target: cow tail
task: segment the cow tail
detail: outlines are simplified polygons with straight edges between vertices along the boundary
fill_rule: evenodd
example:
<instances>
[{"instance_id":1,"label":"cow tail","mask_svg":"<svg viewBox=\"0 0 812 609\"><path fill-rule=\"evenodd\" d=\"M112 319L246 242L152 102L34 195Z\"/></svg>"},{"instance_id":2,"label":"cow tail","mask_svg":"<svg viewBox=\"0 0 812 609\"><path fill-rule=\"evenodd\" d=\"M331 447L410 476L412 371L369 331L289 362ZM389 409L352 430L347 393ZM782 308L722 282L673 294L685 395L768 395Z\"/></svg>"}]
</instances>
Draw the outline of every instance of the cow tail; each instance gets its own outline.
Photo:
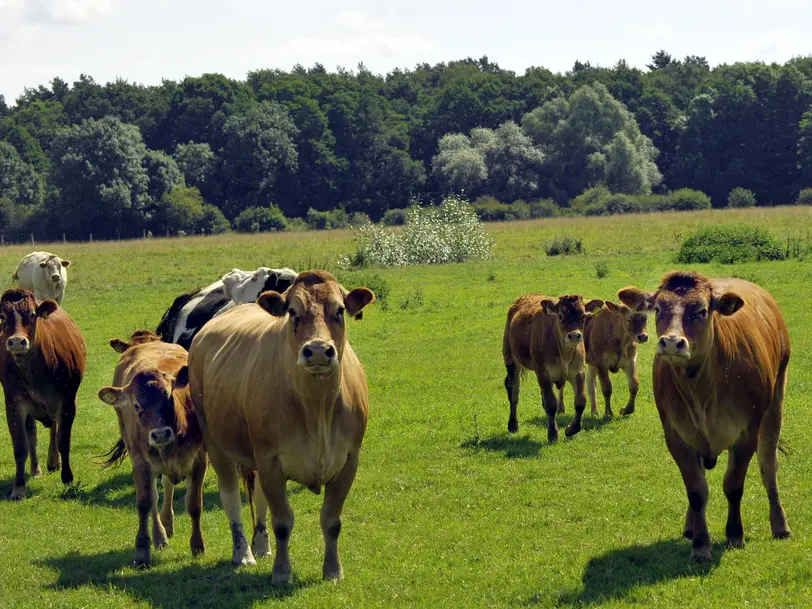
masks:
<instances>
[{"instance_id":1,"label":"cow tail","mask_svg":"<svg viewBox=\"0 0 812 609\"><path fill-rule=\"evenodd\" d=\"M239 467L247 495L247 499L251 513L252 529L255 534L256 531L256 523L253 496L254 496L255 476L255 470L248 468Z\"/></svg>"},{"instance_id":2,"label":"cow tail","mask_svg":"<svg viewBox=\"0 0 812 609\"><path fill-rule=\"evenodd\" d=\"M120 438L109 451L99 456L108 458L104 461L100 463L104 469L120 465L127 455L127 449L123 439Z\"/></svg>"}]
</instances>

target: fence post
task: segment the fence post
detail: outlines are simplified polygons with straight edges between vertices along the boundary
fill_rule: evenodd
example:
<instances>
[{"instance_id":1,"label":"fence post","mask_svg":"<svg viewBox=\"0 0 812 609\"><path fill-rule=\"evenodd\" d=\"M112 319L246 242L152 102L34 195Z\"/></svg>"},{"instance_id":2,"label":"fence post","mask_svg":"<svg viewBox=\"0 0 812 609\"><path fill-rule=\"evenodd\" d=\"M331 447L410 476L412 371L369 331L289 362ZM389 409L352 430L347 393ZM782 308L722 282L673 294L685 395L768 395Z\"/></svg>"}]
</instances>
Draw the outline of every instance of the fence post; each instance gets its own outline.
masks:
<instances>
[{"instance_id":1,"label":"fence post","mask_svg":"<svg viewBox=\"0 0 812 609\"><path fill-rule=\"evenodd\" d=\"M33 235L33 233L30 233L30 235L32 246L35 245L35 241Z\"/></svg>"},{"instance_id":2,"label":"fence post","mask_svg":"<svg viewBox=\"0 0 812 609\"><path fill-rule=\"evenodd\" d=\"M91 232L89 236L90 243L94 242L93 241L93 236Z\"/></svg>"},{"instance_id":3,"label":"fence post","mask_svg":"<svg viewBox=\"0 0 812 609\"><path fill-rule=\"evenodd\" d=\"M2 246L5 246L4 235L2 234L0 234L0 241L2 242Z\"/></svg>"},{"instance_id":4,"label":"fence post","mask_svg":"<svg viewBox=\"0 0 812 609\"><path fill-rule=\"evenodd\" d=\"M66 243L66 237L64 231L63 234L63 243Z\"/></svg>"}]
</instances>

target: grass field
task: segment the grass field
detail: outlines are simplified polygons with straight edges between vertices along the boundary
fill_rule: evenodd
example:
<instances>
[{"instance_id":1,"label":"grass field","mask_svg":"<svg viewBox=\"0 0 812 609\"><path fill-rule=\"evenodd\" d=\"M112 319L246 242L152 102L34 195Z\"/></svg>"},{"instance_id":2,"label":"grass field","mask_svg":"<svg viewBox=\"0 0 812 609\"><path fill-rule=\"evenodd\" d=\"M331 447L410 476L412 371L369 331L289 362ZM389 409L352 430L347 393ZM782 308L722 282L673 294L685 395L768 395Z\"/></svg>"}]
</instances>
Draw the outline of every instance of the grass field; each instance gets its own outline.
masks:
<instances>
[{"instance_id":1,"label":"grass field","mask_svg":"<svg viewBox=\"0 0 812 609\"><path fill-rule=\"evenodd\" d=\"M523 292L581 292L586 298L614 298L617 289L631 283L650 290L669 269L680 239L702 223L734 220L768 226L780 239L792 234L806 239L812 211L806 207L601 218L541 220L488 226L496 241L494 261L456 265L369 270L339 275L347 287L375 274L389 283L388 307L372 304L360 322L349 322L349 336L370 380L371 414L358 475L346 505L340 545L346 578L335 585L321 582L322 539L317 517L322 498L292 483L288 486L297 522L291 539L294 585L276 589L270 586L271 559L235 571L230 565L231 539L211 468L206 481L202 524L207 546L205 557L192 559L188 547L189 519L183 512L183 487L176 495L175 536L167 549L154 553L151 571L136 571L131 565L137 517L129 462L112 471L102 471L95 462L118 438L114 411L95 396L111 379L117 356L107 342L142 327L154 328L174 297L192 287L207 284L233 267L277 266L330 268L337 255L352 251L351 235L345 231L44 246L72 261L64 304L82 330L88 345L88 371L80 391L71 458L78 484L66 492L56 473L29 480L29 497L22 503L8 502L14 465L4 421L0 435L0 607L176 608L181 607L522 607L655 605L659 607L800 607L812 605L812 462L808 448L812 440L812 330L808 324L812 262L796 260L731 266L701 265L692 268L713 276L736 275L756 281L774 294L789 326L792 347L783 434L792 454L780 457L779 483L794 538L775 542L770 535L767 499L754 461L748 474L742 507L747 548L727 551L723 548L726 505L722 490L725 459L710 473L709 525L714 544L712 565L695 567L690 560L690 543L680 537L687 500L681 478L666 449L651 393L652 344L640 347L641 389L635 414L607 422L585 415L586 430L572 439L548 446L537 384L528 376L519 407L520 433L509 436L500 343L508 305ZM565 232L584 239L587 254L565 258L546 258L541 244ZM17 260L33 248L17 246L0 249L0 287L8 287ZM613 376L616 412L626 401L626 382L622 374ZM559 425L568 423L572 410L572 391L568 386ZM610 274L599 280L594 268L605 260ZM40 454L44 457L47 435L40 430ZM243 518L250 532L248 507Z\"/></svg>"}]
</instances>

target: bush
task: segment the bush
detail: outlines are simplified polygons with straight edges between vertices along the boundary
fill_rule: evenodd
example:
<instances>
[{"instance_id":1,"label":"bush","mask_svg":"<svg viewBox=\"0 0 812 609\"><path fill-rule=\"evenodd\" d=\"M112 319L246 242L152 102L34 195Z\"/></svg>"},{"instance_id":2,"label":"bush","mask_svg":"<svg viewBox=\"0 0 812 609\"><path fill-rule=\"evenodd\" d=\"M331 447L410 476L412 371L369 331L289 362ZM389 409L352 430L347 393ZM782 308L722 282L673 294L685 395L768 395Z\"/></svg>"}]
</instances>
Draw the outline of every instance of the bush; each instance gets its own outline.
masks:
<instances>
[{"instance_id":1,"label":"bush","mask_svg":"<svg viewBox=\"0 0 812 609\"><path fill-rule=\"evenodd\" d=\"M234 219L234 226L237 231L245 233L251 233L281 231L285 231L289 228L287 219L279 207L273 204L266 208L256 207L250 207L244 210Z\"/></svg>"},{"instance_id":2,"label":"bush","mask_svg":"<svg viewBox=\"0 0 812 609\"><path fill-rule=\"evenodd\" d=\"M661 211L683 211L704 210L711 209L711 200L706 194L700 191L685 188L670 192L665 198Z\"/></svg>"},{"instance_id":3,"label":"bush","mask_svg":"<svg viewBox=\"0 0 812 609\"><path fill-rule=\"evenodd\" d=\"M597 278L602 279L608 276L609 270L608 264L604 261L599 261L596 265L596 274Z\"/></svg>"},{"instance_id":4,"label":"bush","mask_svg":"<svg viewBox=\"0 0 812 609\"><path fill-rule=\"evenodd\" d=\"M542 200L531 201L529 204L529 216L531 219L546 218L557 216L560 212L559 206L551 199L546 199Z\"/></svg>"},{"instance_id":5,"label":"bush","mask_svg":"<svg viewBox=\"0 0 812 609\"><path fill-rule=\"evenodd\" d=\"M359 227L372 221L369 215L363 212L355 212L350 215L349 221L349 226L355 228Z\"/></svg>"},{"instance_id":6,"label":"bush","mask_svg":"<svg viewBox=\"0 0 812 609\"><path fill-rule=\"evenodd\" d=\"M405 209L389 209L383 216L381 222L387 226L400 226L405 224L407 215Z\"/></svg>"},{"instance_id":7,"label":"bush","mask_svg":"<svg viewBox=\"0 0 812 609\"><path fill-rule=\"evenodd\" d=\"M195 229L202 219L204 199L197 188L176 187L162 197L150 223L156 233L161 234L168 231L168 234L175 235L181 231L188 232Z\"/></svg>"},{"instance_id":8,"label":"bush","mask_svg":"<svg viewBox=\"0 0 812 609\"><path fill-rule=\"evenodd\" d=\"M634 196L622 194L613 194L600 201L593 203L583 211L587 216L602 215L609 215L639 213L643 211L642 205L638 202Z\"/></svg>"},{"instance_id":9,"label":"bush","mask_svg":"<svg viewBox=\"0 0 812 609\"><path fill-rule=\"evenodd\" d=\"M754 226L730 224L720 224L699 229L685 240L682 244L676 260L680 263L708 263L714 261L724 264L765 260L782 260L786 258L785 251L766 229Z\"/></svg>"},{"instance_id":10,"label":"bush","mask_svg":"<svg viewBox=\"0 0 812 609\"><path fill-rule=\"evenodd\" d=\"M812 188L807 188L800 191L796 200L795 205L812 205Z\"/></svg>"},{"instance_id":11,"label":"bush","mask_svg":"<svg viewBox=\"0 0 812 609\"><path fill-rule=\"evenodd\" d=\"M195 228L207 234L222 234L231 228L231 225L220 209L210 204L202 204L202 212Z\"/></svg>"},{"instance_id":12,"label":"bush","mask_svg":"<svg viewBox=\"0 0 812 609\"><path fill-rule=\"evenodd\" d=\"M422 208L415 206L407 210L407 221L403 229L397 232L392 232L379 225L367 224L358 229L356 237L358 245L355 255L340 259L339 264L344 267L383 266L381 267L462 262L474 259L486 259L490 257L493 243L470 204L462 198L450 195L439 206Z\"/></svg>"},{"instance_id":13,"label":"bush","mask_svg":"<svg viewBox=\"0 0 812 609\"><path fill-rule=\"evenodd\" d=\"M756 207L756 198L753 192L744 188L739 187L735 188L729 193L727 207L730 208L741 208Z\"/></svg>"},{"instance_id":14,"label":"bush","mask_svg":"<svg viewBox=\"0 0 812 609\"><path fill-rule=\"evenodd\" d=\"M568 255L584 253L583 243L581 239L577 239L569 235L566 235L554 238L551 242L545 244L544 248L547 255L548 256Z\"/></svg>"},{"instance_id":15,"label":"bush","mask_svg":"<svg viewBox=\"0 0 812 609\"><path fill-rule=\"evenodd\" d=\"M340 208L330 211L320 211L310 208L307 213L305 220L308 226L314 230L321 230L343 228L348 228L350 225L350 219L346 211Z\"/></svg>"},{"instance_id":16,"label":"bush","mask_svg":"<svg viewBox=\"0 0 812 609\"><path fill-rule=\"evenodd\" d=\"M524 219L529 218L530 212L530 206L523 201L518 201L512 205L502 203L493 197L487 196L482 196L475 201L472 206L477 215L482 222L493 221L504 221Z\"/></svg>"}]
</instances>

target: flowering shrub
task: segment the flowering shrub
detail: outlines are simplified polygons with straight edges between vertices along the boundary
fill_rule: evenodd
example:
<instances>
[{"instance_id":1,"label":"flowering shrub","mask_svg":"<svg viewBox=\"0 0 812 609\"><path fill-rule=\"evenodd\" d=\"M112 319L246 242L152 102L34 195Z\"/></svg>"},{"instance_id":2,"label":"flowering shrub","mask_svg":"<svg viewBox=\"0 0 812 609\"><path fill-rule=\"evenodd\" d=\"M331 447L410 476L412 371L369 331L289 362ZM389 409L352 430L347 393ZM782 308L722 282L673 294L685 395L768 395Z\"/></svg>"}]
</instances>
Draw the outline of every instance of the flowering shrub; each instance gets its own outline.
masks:
<instances>
[{"instance_id":1,"label":"flowering shrub","mask_svg":"<svg viewBox=\"0 0 812 609\"><path fill-rule=\"evenodd\" d=\"M439 206L422 208L414 206L406 210L406 223L401 230L394 232L381 226L368 223L360 227L357 232L358 247L355 255L342 257L338 263L345 267L379 266L383 267L462 262L474 259L486 259L490 257L493 242L469 203L463 199L455 196L449 196Z\"/></svg>"}]
</instances>

